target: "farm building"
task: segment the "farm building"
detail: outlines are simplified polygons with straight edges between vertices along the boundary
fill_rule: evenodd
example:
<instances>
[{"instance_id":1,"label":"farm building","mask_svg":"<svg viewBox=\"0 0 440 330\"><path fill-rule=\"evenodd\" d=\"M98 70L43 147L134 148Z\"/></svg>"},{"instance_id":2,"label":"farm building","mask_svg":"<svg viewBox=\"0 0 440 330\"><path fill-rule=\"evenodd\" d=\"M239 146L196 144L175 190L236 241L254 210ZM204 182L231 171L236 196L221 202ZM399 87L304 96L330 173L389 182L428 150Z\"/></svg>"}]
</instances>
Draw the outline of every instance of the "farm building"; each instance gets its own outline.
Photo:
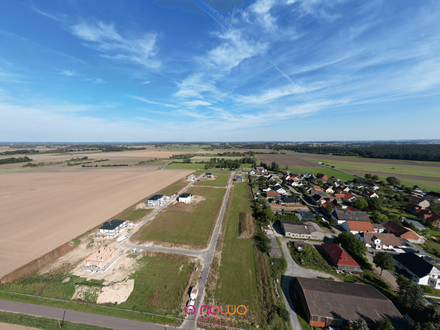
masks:
<instances>
[{"instance_id":1,"label":"farm building","mask_svg":"<svg viewBox=\"0 0 440 330\"><path fill-rule=\"evenodd\" d=\"M283 234L286 236L291 237L309 239L322 240L325 235L324 231L315 223L311 222L297 222L286 220L281 220L281 226L283 230Z\"/></svg>"},{"instance_id":2,"label":"farm building","mask_svg":"<svg viewBox=\"0 0 440 330\"><path fill-rule=\"evenodd\" d=\"M161 194L154 194L154 195L148 198L145 202L147 206L152 207L159 207L165 204L169 199L170 198L165 195Z\"/></svg>"},{"instance_id":3,"label":"farm building","mask_svg":"<svg viewBox=\"0 0 440 330\"><path fill-rule=\"evenodd\" d=\"M117 236L120 232L122 230L127 226L128 222L129 221L119 220L114 219L112 220L104 223L104 225L99 228L100 232L100 235L104 238L113 238Z\"/></svg>"},{"instance_id":4,"label":"farm building","mask_svg":"<svg viewBox=\"0 0 440 330\"><path fill-rule=\"evenodd\" d=\"M92 272L103 272L109 268L112 264L121 254L122 250L118 248L109 248L105 247L99 249L84 260L84 264L82 268L84 270Z\"/></svg>"},{"instance_id":5,"label":"farm building","mask_svg":"<svg viewBox=\"0 0 440 330\"><path fill-rule=\"evenodd\" d=\"M362 274L362 270L359 264L346 252L344 248L337 244L327 244L325 243L320 246L324 252L326 256L332 263L335 267L345 272L351 272L357 274Z\"/></svg>"},{"instance_id":6,"label":"farm building","mask_svg":"<svg viewBox=\"0 0 440 330\"><path fill-rule=\"evenodd\" d=\"M180 202L188 204L192 202L193 196L192 194L188 193L183 193L179 195L177 199L179 203Z\"/></svg>"},{"instance_id":7,"label":"farm building","mask_svg":"<svg viewBox=\"0 0 440 330\"><path fill-rule=\"evenodd\" d=\"M389 318L392 324L395 329L407 329L407 325L403 317L391 301L371 285L366 285L353 283L329 281L327 280L298 277L294 287L301 300L309 325L317 327L326 327L328 326L341 327L344 322L358 320L360 316L365 320L368 325L373 325L385 317Z\"/></svg>"}]
</instances>

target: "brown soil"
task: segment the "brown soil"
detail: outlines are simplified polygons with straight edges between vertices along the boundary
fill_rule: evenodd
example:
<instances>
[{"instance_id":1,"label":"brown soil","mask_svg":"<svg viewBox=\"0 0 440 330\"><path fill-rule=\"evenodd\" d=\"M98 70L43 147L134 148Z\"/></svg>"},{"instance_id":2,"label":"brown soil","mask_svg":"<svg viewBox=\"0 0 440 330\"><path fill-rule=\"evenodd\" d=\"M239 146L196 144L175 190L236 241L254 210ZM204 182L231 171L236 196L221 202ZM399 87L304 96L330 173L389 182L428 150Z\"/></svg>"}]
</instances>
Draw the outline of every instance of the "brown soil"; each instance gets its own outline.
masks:
<instances>
[{"instance_id":1,"label":"brown soil","mask_svg":"<svg viewBox=\"0 0 440 330\"><path fill-rule=\"evenodd\" d=\"M411 179L421 181L429 181L440 182L440 178L430 177L425 176L409 175L391 173L377 172L373 172L369 171L367 172L373 175L384 176L393 176L398 178L407 179ZM358 170L344 169L340 169L347 172L348 172L364 174L366 172L364 171Z\"/></svg>"},{"instance_id":2,"label":"brown soil","mask_svg":"<svg viewBox=\"0 0 440 330\"><path fill-rule=\"evenodd\" d=\"M0 242L0 278L17 268L28 263L42 255L63 245L62 250L69 250L71 246L62 244L101 224L120 212L130 205L193 172L188 170L146 171L147 172L111 171L98 172L36 173L16 173L2 174L0 182L0 199L2 238ZM57 257L62 252L56 251Z\"/></svg>"},{"instance_id":3,"label":"brown soil","mask_svg":"<svg viewBox=\"0 0 440 330\"><path fill-rule=\"evenodd\" d=\"M276 162L280 167L280 168L284 168L287 164L290 167L321 167L318 165L310 162L293 156L288 154L258 154L254 156L259 160L257 161L265 163L269 166L272 162Z\"/></svg>"},{"instance_id":4,"label":"brown soil","mask_svg":"<svg viewBox=\"0 0 440 330\"><path fill-rule=\"evenodd\" d=\"M19 325L6 323L0 323L0 329L5 330L38 330L37 328L24 326L23 325Z\"/></svg>"},{"instance_id":5,"label":"brown soil","mask_svg":"<svg viewBox=\"0 0 440 330\"><path fill-rule=\"evenodd\" d=\"M238 238L241 239L248 239L254 236L254 223L251 212L241 212L239 215L239 220L238 231L239 229Z\"/></svg>"},{"instance_id":6,"label":"brown soil","mask_svg":"<svg viewBox=\"0 0 440 330\"><path fill-rule=\"evenodd\" d=\"M440 167L440 163L436 162L422 162L407 160L386 159L366 158L350 158L341 156L337 156L318 154L300 153L296 153L292 152L291 154L298 158L307 159L312 159L342 161L357 162L378 163L391 164L404 165L421 166L436 167Z\"/></svg>"}]
</instances>

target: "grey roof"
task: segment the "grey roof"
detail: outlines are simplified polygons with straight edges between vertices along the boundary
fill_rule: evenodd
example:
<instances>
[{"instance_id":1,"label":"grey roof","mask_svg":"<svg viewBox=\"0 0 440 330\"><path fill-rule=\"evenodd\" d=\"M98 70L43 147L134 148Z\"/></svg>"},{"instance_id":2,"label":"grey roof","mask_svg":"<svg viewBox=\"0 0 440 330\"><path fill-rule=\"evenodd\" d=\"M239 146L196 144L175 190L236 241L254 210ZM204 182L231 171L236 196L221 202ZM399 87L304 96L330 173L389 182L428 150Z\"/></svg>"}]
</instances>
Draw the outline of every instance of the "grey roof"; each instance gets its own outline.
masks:
<instances>
[{"instance_id":1,"label":"grey roof","mask_svg":"<svg viewBox=\"0 0 440 330\"><path fill-rule=\"evenodd\" d=\"M301 219L311 220L315 220L316 219L314 215L311 212L303 210L298 210L294 213L299 217L300 215Z\"/></svg>"},{"instance_id":2,"label":"grey roof","mask_svg":"<svg viewBox=\"0 0 440 330\"><path fill-rule=\"evenodd\" d=\"M305 297L304 302L311 315L352 321L362 317L368 324L372 324L380 320L385 317L388 317L396 329L406 329L407 325L402 316L392 302L371 285L342 282L338 282L326 280L298 277L297 278L298 283Z\"/></svg>"},{"instance_id":3,"label":"grey roof","mask_svg":"<svg viewBox=\"0 0 440 330\"><path fill-rule=\"evenodd\" d=\"M286 203L300 203L300 202L299 198L286 196L282 196L281 199Z\"/></svg>"},{"instance_id":4,"label":"grey roof","mask_svg":"<svg viewBox=\"0 0 440 330\"><path fill-rule=\"evenodd\" d=\"M155 201L160 199L164 197L166 195L160 194L154 194L154 195L146 199L146 201L150 200L151 201Z\"/></svg>"},{"instance_id":5,"label":"grey roof","mask_svg":"<svg viewBox=\"0 0 440 330\"><path fill-rule=\"evenodd\" d=\"M335 209L333 212L336 218L340 220L353 221L370 221L370 219L367 213L366 212L356 211L350 211Z\"/></svg>"},{"instance_id":6,"label":"grey roof","mask_svg":"<svg viewBox=\"0 0 440 330\"><path fill-rule=\"evenodd\" d=\"M188 193L183 193L178 196L180 198L187 198L193 196L192 194Z\"/></svg>"},{"instance_id":7,"label":"grey roof","mask_svg":"<svg viewBox=\"0 0 440 330\"><path fill-rule=\"evenodd\" d=\"M99 228L99 229L108 230L113 230L125 222L124 220L118 220L114 219L108 222L105 222L104 225Z\"/></svg>"},{"instance_id":8,"label":"grey roof","mask_svg":"<svg viewBox=\"0 0 440 330\"><path fill-rule=\"evenodd\" d=\"M399 239L394 234L386 233L372 233L364 232L363 234L364 240L365 238L366 243L371 244L373 243L373 239L377 238L381 240L381 244L383 245L394 246L398 246L402 245Z\"/></svg>"},{"instance_id":9,"label":"grey roof","mask_svg":"<svg viewBox=\"0 0 440 330\"><path fill-rule=\"evenodd\" d=\"M322 229L316 224L312 222L298 222L287 220L281 220L282 227L284 228L285 232L289 232L299 234L310 234L314 232L319 232L323 233Z\"/></svg>"},{"instance_id":10,"label":"grey roof","mask_svg":"<svg viewBox=\"0 0 440 330\"><path fill-rule=\"evenodd\" d=\"M418 230L426 230L426 227L420 223L420 222L416 220L413 220L406 218L401 219L409 223L414 225Z\"/></svg>"},{"instance_id":11,"label":"grey roof","mask_svg":"<svg viewBox=\"0 0 440 330\"><path fill-rule=\"evenodd\" d=\"M422 258L413 253L402 253L404 254L394 255L394 259L420 278L421 278L429 274L434 266L434 265Z\"/></svg>"}]
</instances>

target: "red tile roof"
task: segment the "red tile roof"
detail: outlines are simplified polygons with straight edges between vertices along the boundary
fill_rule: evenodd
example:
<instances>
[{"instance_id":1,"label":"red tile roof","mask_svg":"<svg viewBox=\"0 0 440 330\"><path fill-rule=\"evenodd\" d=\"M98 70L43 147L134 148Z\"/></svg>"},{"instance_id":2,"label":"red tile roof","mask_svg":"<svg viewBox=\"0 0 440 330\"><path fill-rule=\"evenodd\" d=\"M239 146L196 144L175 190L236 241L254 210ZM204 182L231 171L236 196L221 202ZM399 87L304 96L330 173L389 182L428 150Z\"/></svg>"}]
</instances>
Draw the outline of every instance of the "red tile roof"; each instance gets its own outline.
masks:
<instances>
[{"instance_id":1,"label":"red tile roof","mask_svg":"<svg viewBox=\"0 0 440 330\"><path fill-rule=\"evenodd\" d=\"M349 211L353 212L358 211L358 210L351 206L349 206L345 209L348 211Z\"/></svg>"},{"instance_id":2,"label":"red tile roof","mask_svg":"<svg viewBox=\"0 0 440 330\"><path fill-rule=\"evenodd\" d=\"M354 197L355 197L355 196L349 193L345 194L343 194L343 198L347 200L349 200Z\"/></svg>"},{"instance_id":3,"label":"red tile roof","mask_svg":"<svg viewBox=\"0 0 440 330\"><path fill-rule=\"evenodd\" d=\"M354 231L365 232L369 231L370 232L374 232L374 228L370 221L347 221L347 223L350 229L350 231Z\"/></svg>"},{"instance_id":4,"label":"red tile roof","mask_svg":"<svg viewBox=\"0 0 440 330\"><path fill-rule=\"evenodd\" d=\"M281 195L277 192L273 191L267 191L266 194L267 197L278 197Z\"/></svg>"},{"instance_id":5,"label":"red tile roof","mask_svg":"<svg viewBox=\"0 0 440 330\"><path fill-rule=\"evenodd\" d=\"M336 266L342 266L340 265L347 266L360 267L358 263L340 246L337 244L322 244L321 246L324 251L329 257Z\"/></svg>"}]
</instances>

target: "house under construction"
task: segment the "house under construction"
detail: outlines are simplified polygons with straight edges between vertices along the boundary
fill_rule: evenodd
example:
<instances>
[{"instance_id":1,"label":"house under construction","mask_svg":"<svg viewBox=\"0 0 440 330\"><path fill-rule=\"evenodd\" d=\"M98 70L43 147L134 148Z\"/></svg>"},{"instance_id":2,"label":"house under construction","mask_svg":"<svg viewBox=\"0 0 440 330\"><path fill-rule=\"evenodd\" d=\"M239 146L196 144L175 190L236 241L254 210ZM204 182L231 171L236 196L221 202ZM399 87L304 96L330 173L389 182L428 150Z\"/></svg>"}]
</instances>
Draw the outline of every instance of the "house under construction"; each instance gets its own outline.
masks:
<instances>
[{"instance_id":1,"label":"house under construction","mask_svg":"<svg viewBox=\"0 0 440 330\"><path fill-rule=\"evenodd\" d=\"M82 269L89 272L96 272L100 273L104 272L112 266L120 256L124 249L108 247L104 247L99 249L84 260L84 264Z\"/></svg>"}]
</instances>

